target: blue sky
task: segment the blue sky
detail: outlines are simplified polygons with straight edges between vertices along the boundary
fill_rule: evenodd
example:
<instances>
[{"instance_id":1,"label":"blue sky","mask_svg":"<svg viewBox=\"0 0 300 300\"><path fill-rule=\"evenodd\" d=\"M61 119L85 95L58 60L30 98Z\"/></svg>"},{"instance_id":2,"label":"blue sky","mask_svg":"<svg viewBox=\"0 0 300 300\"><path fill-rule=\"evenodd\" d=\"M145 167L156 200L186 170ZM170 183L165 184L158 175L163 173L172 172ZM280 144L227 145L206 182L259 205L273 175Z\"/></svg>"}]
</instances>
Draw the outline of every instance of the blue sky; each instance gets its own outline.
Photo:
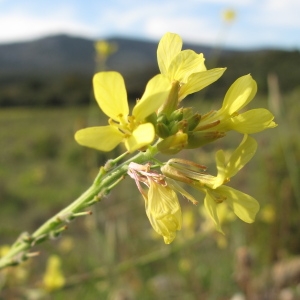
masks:
<instances>
[{"instance_id":1,"label":"blue sky","mask_svg":"<svg viewBox=\"0 0 300 300\"><path fill-rule=\"evenodd\" d=\"M138 1L134 0L53 0L49 1L33 0L0 0L0 43L29 40L52 34L63 33L92 38L104 38L112 36L122 36L147 39L158 41L164 33L168 31L175 32L181 35L184 41L205 44L214 46L219 45L237 48L258 48L267 47L289 49L300 49L300 20L299 16L300 6L300 0L187 0L183 1L165 0ZM237 15L236 20L230 24L226 24L222 18L222 12L227 9L234 9Z\"/></svg>"}]
</instances>

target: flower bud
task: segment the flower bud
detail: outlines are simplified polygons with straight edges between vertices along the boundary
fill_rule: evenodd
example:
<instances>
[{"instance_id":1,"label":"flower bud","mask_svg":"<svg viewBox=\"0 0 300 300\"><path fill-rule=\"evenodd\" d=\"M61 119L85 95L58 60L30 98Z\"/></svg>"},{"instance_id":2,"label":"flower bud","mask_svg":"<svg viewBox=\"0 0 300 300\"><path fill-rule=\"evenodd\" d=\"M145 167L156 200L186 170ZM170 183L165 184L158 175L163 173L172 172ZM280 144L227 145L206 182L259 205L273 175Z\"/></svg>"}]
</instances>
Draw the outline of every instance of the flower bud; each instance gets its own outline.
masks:
<instances>
[{"instance_id":1,"label":"flower bud","mask_svg":"<svg viewBox=\"0 0 300 300\"><path fill-rule=\"evenodd\" d=\"M158 124L157 122L156 128L156 132L159 137L164 138L168 138L166 137L170 136L170 131L169 129L164 123L160 122Z\"/></svg>"},{"instance_id":2,"label":"flower bud","mask_svg":"<svg viewBox=\"0 0 300 300\"><path fill-rule=\"evenodd\" d=\"M187 119L186 121L185 119L178 122L174 122L174 123L172 126L170 123L170 133L171 135L175 134L179 131L185 132L186 134L188 127Z\"/></svg>"},{"instance_id":3,"label":"flower bud","mask_svg":"<svg viewBox=\"0 0 300 300\"><path fill-rule=\"evenodd\" d=\"M159 151L166 154L173 154L177 153L186 147L188 140L188 136L187 134L180 131L173 135L168 137L159 143L158 144L157 146Z\"/></svg>"},{"instance_id":4,"label":"flower bud","mask_svg":"<svg viewBox=\"0 0 300 300\"><path fill-rule=\"evenodd\" d=\"M164 113L168 116L170 116L176 109L178 105L178 97L179 87L179 83L178 81L174 81L172 84L172 87L167 100L159 111Z\"/></svg>"},{"instance_id":5,"label":"flower bud","mask_svg":"<svg viewBox=\"0 0 300 300\"><path fill-rule=\"evenodd\" d=\"M169 118L170 121L181 121L183 118L183 108L179 108L181 109L178 109L172 112L172 113Z\"/></svg>"},{"instance_id":6,"label":"flower bud","mask_svg":"<svg viewBox=\"0 0 300 300\"><path fill-rule=\"evenodd\" d=\"M198 132L192 132L188 133L188 141L185 147L185 149L192 149L197 148L214 141L225 136L225 133L216 131L214 132L200 132L196 131Z\"/></svg>"},{"instance_id":7,"label":"flower bud","mask_svg":"<svg viewBox=\"0 0 300 300\"><path fill-rule=\"evenodd\" d=\"M197 113L195 114L187 120L188 122L188 129L189 131L193 131L197 126L199 123L201 119L201 115Z\"/></svg>"}]
</instances>

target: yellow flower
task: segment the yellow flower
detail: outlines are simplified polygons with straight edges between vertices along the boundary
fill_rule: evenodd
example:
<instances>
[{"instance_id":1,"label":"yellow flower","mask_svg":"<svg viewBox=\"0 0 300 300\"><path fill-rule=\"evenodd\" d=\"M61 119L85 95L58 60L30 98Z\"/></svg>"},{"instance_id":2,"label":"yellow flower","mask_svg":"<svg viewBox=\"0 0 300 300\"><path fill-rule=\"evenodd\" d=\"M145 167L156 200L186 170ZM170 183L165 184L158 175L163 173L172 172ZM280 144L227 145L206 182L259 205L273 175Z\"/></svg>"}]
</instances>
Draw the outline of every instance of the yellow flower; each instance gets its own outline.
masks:
<instances>
[{"instance_id":1,"label":"yellow flower","mask_svg":"<svg viewBox=\"0 0 300 300\"><path fill-rule=\"evenodd\" d=\"M100 40L100 41L95 42L94 46L96 51L97 55L101 57L107 57L113 53L117 51L117 46L113 43L108 42L104 40Z\"/></svg>"},{"instance_id":2,"label":"yellow flower","mask_svg":"<svg viewBox=\"0 0 300 300\"><path fill-rule=\"evenodd\" d=\"M145 91L142 97L137 103L133 109L132 116L129 116L129 109L127 99L127 95L123 78L118 72L99 72L94 76L93 81L95 97L100 108L109 118L109 126L101 126L82 129L76 132L75 136L75 140L81 145L97 149L103 151L109 151L116 147L119 143L124 142L128 151L132 152L145 146L151 144L155 137L155 130L153 124L145 122L145 118L156 111L163 103L166 99L171 88L170 82L162 75L158 75L152 78L148 83Z\"/></svg>"},{"instance_id":3,"label":"yellow flower","mask_svg":"<svg viewBox=\"0 0 300 300\"><path fill-rule=\"evenodd\" d=\"M204 191L206 195L204 202L207 211L215 223L218 231L222 232L217 210L218 204L226 201L227 204L240 219L247 223L253 223L256 215L259 209L259 204L256 199L246 194L225 185L230 179L232 177L252 158L256 151L257 147L257 143L252 137L245 135L243 140L236 150L235 150L226 164L223 150L219 150L216 154L216 160L218 172L217 177L213 177L202 180L200 180L200 185L196 185L197 188Z\"/></svg>"},{"instance_id":4,"label":"yellow flower","mask_svg":"<svg viewBox=\"0 0 300 300\"><path fill-rule=\"evenodd\" d=\"M51 291L59 289L64 286L65 282L65 278L61 270L61 261L58 255L51 255L48 260L47 263L46 271L43 278L43 282L44 286L47 291Z\"/></svg>"},{"instance_id":5,"label":"yellow flower","mask_svg":"<svg viewBox=\"0 0 300 300\"><path fill-rule=\"evenodd\" d=\"M215 122L219 122L219 124L208 129L209 130L218 131L225 131L234 130L241 133L248 134L256 133L264 130L268 128L272 128L278 125L273 121L274 117L268 109L259 108L250 110L240 114L239 111L245 107L254 97L257 91L257 87L256 82L252 79L251 75L246 75L237 79L231 86L227 92L224 99L223 104L220 110L208 114L202 118L196 130L207 130L205 128L208 124L212 124Z\"/></svg>"},{"instance_id":6,"label":"yellow flower","mask_svg":"<svg viewBox=\"0 0 300 300\"><path fill-rule=\"evenodd\" d=\"M157 51L157 56L158 64L161 74L163 74L169 78L170 82L179 81L179 91L178 100L180 101L190 94L197 92L215 81L225 72L225 68L216 68L211 70L207 70L204 63L205 60L202 53L198 54L191 50L185 50L181 51L182 45L182 40L179 35L172 33L166 33L162 38L159 43Z\"/></svg>"},{"instance_id":7,"label":"yellow flower","mask_svg":"<svg viewBox=\"0 0 300 300\"><path fill-rule=\"evenodd\" d=\"M142 165L132 162L128 165L128 174L135 182L145 201L145 209L149 220L154 230L163 237L166 244L170 244L176 236L176 231L181 229L182 219L181 208L176 193L168 185L163 175L150 170L150 164ZM140 184L141 182L148 187L148 191L145 191Z\"/></svg>"},{"instance_id":8,"label":"yellow flower","mask_svg":"<svg viewBox=\"0 0 300 300\"><path fill-rule=\"evenodd\" d=\"M232 9L227 9L222 12L222 17L224 21L229 23L234 21L236 18L236 11Z\"/></svg>"},{"instance_id":9,"label":"yellow flower","mask_svg":"<svg viewBox=\"0 0 300 300\"><path fill-rule=\"evenodd\" d=\"M218 206L223 202L227 204L239 218L245 222L250 223L254 222L257 213L259 209L259 203L252 197L239 191L225 185L224 184L228 182L253 156L257 147L257 143L252 137L245 135L243 140L236 150L234 151L229 160L225 163L225 156L223 151L221 150L216 153L216 160L218 172L217 176L213 176L205 173L205 166L200 166L200 171L195 169L199 168L196 163L180 160L170 160L166 165L161 168L163 174L173 179L186 183L195 188L205 193L204 205L207 211L214 222L218 231L222 232L221 225L218 214ZM176 186L173 182L173 188L181 193L190 200L193 201L193 199L188 193L184 193L176 187Z\"/></svg>"},{"instance_id":10,"label":"yellow flower","mask_svg":"<svg viewBox=\"0 0 300 300\"><path fill-rule=\"evenodd\" d=\"M150 184L148 194L147 196L143 196L145 200L145 205L146 213L153 228L158 234L162 235L166 244L170 244L174 240L176 236L176 231L180 230L182 225L182 217L180 205L176 193L172 189L166 186L159 184L152 180L150 180L149 183Z\"/></svg>"}]
</instances>

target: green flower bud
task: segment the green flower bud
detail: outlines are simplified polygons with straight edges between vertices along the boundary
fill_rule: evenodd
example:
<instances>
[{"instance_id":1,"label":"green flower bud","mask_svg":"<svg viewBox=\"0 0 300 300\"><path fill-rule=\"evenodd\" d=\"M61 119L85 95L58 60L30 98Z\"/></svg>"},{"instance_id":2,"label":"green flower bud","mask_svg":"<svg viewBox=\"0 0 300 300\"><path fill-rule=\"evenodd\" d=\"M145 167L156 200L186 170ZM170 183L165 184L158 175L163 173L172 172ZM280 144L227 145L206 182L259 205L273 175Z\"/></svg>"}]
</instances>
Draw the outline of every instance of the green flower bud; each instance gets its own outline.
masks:
<instances>
[{"instance_id":1,"label":"green flower bud","mask_svg":"<svg viewBox=\"0 0 300 300\"><path fill-rule=\"evenodd\" d=\"M160 112L157 118L157 123L161 123L168 124L168 119L166 115L166 114L161 112L161 114Z\"/></svg>"},{"instance_id":2,"label":"green flower bud","mask_svg":"<svg viewBox=\"0 0 300 300\"><path fill-rule=\"evenodd\" d=\"M188 135L188 142L186 146L185 145L185 149L192 149L197 148L214 141L225 136L225 134L224 132L220 132L217 131L213 132L190 132Z\"/></svg>"},{"instance_id":3,"label":"green flower bud","mask_svg":"<svg viewBox=\"0 0 300 300\"><path fill-rule=\"evenodd\" d=\"M183 118L183 108L179 108L181 109L178 109L173 112L172 113L169 118L170 121L181 121Z\"/></svg>"},{"instance_id":4,"label":"green flower bud","mask_svg":"<svg viewBox=\"0 0 300 300\"><path fill-rule=\"evenodd\" d=\"M188 124L188 129L189 131L193 131L197 126L199 123L201 119L201 115L197 113L195 114L187 120Z\"/></svg>"},{"instance_id":5,"label":"green flower bud","mask_svg":"<svg viewBox=\"0 0 300 300\"><path fill-rule=\"evenodd\" d=\"M166 138L171 135L170 132L169 128L163 123L159 122L158 124L157 122L156 128L156 132L158 136L162 138Z\"/></svg>"},{"instance_id":6,"label":"green flower bud","mask_svg":"<svg viewBox=\"0 0 300 300\"><path fill-rule=\"evenodd\" d=\"M165 154L175 154L179 152L184 148L186 147L188 140L188 136L187 134L180 131L174 135L170 136L163 140L164 141L159 142L157 146L159 151Z\"/></svg>"},{"instance_id":7,"label":"green flower bud","mask_svg":"<svg viewBox=\"0 0 300 300\"><path fill-rule=\"evenodd\" d=\"M162 112L169 116L175 111L178 105L178 98L179 86L179 82L177 81L175 81L172 83L172 87L167 100L163 105L161 111Z\"/></svg>"},{"instance_id":8,"label":"green flower bud","mask_svg":"<svg viewBox=\"0 0 300 300\"><path fill-rule=\"evenodd\" d=\"M193 108L189 107L185 107L187 108L183 108L183 117L184 119L188 119L194 115L193 110Z\"/></svg>"}]
</instances>

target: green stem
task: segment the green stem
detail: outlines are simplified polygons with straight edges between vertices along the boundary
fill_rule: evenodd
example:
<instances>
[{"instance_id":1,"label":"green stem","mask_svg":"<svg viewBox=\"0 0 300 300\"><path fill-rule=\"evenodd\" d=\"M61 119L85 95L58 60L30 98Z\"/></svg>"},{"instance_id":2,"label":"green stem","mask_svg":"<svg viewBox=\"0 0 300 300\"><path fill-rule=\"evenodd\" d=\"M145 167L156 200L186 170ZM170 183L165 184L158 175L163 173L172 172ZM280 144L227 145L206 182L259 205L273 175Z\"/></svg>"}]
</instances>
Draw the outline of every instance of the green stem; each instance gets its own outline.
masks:
<instances>
[{"instance_id":1,"label":"green stem","mask_svg":"<svg viewBox=\"0 0 300 300\"><path fill-rule=\"evenodd\" d=\"M140 152L115 168L105 171L103 167L100 170L92 186L86 190L83 194L68 206L59 212L39 227L32 235L24 234L15 242L8 253L0 259L0 269L13 265L16 265L27 259L29 254L28 252L33 246L61 233L67 227L65 223L68 222L76 217L75 213L82 212L87 207L100 201L104 195L108 194L112 188L116 186L126 174L128 169L129 162L143 163L151 161L158 151L156 146L150 147L144 152Z\"/></svg>"}]
</instances>

